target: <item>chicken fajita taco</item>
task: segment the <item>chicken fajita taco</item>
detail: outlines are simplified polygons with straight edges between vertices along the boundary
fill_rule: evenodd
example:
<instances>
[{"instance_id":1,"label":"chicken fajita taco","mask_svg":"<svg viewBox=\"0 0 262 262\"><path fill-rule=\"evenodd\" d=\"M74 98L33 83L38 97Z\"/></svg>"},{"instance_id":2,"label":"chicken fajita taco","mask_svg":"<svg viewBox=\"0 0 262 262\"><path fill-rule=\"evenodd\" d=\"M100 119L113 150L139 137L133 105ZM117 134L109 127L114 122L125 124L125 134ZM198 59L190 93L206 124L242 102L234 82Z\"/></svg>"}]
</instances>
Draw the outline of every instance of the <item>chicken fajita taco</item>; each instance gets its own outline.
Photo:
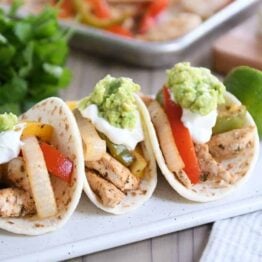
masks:
<instances>
[{"instance_id":1,"label":"chicken fajita taco","mask_svg":"<svg viewBox=\"0 0 262 262\"><path fill-rule=\"evenodd\" d=\"M141 205L150 198L156 186L157 180L156 165L153 152L149 138L147 126L145 120L149 115L144 104L136 93L140 87L128 78L115 78L108 75L96 84L91 94L80 101L77 108L74 112L80 131L83 141L86 178L84 184L84 190L91 201L98 207L110 213L117 214L127 213Z\"/></svg>"},{"instance_id":2,"label":"chicken fajita taco","mask_svg":"<svg viewBox=\"0 0 262 262\"><path fill-rule=\"evenodd\" d=\"M32 235L37 235L56 230L65 224L74 211L79 201L82 192L84 171L83 156L81 138L76 122L72 113L66 104L60 98L49 98L37 104L18 118L11 113L7 113L0 115L0 228L19 234Z\"/></svg>"},{"instance_id":3,"label":"chicken fajita taco","mask_svg":"<svg viewBox=\"0 0 262 262\"><path fill-rule=\"evenodd\" d=\"M144 97L151 119L146 119L150 128L150 136L158 164L163 174L171 186L182 196L193 201L205 202L221 198L246 181L252 171L258 156L259 140L256 126L252 118L243 105L231 94L227 92L223 84L205 68L191 67L189 63L179 63L168 71L168 80L155 99Z\"/></svg>"}]
</instances>

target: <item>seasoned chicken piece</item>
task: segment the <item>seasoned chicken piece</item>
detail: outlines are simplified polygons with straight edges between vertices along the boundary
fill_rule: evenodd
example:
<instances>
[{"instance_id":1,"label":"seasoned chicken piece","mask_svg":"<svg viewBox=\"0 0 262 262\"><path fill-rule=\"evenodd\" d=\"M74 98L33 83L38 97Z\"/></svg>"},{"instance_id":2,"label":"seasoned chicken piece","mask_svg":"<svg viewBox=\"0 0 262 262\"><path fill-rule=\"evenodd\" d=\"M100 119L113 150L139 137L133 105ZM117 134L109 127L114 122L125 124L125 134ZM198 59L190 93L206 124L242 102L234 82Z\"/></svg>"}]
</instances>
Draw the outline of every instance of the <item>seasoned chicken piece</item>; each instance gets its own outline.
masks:
<instances>
[{"instance_id":1,"label":"seasoned chicken piece","mask_svg":"<svg viewBox=\"0 0 262 262\"><path fill-rule=\"evenodd\" d=\"M124 166L119 162L112 157L107 153L105 154L104 154L100 160L96 161L88 161L87 160L86 165L89 169L93 169L95 170L102 176L107 180L111 182L118 188L122 191L124 192L128 190L132 190L137 189L139 185L139 181L138 178L133 175L129 170L129 169Z\"/></svg>"},{"instance_id":2,"label":"seasoned chicken piece","mask_svg":"<svg viewBox=\"0 0 262 262\"><path fill-rule=\"evenodd\" d=\"M110 8L111 16L116 19L118 18L122 20L121 25L122 26L126 29L131 30L133 29L136 23L136 18L141 16L144 13L145 7L147 3L143 2L139 3L126 2L122 2L118 2L110 3Z\"/></svg>"},{"instance_id":3,"label":"seasoned chicken piece","mask_svg":"<svg viewBox=\"0 0 262 262\"><path fill-rule=\"evenodd\" d=\"M185 13L180 13L166 21L155 25L146 33L142 35L138 36L138 38L149 41L164 41L174 39L186 34L187 33L191 31L199 25L202 22L201 17L195 14Z\"/></svg>"},{"instance_id":4,"label":"seasoned chicken piece","mask_svg":"<svg viewBox=\"0 0 262 262\"><path fill-rule=\"evenodd\" d=\"M246 149L251 147L253 144L255 129L255 128L250 126L243 128L239 129L235 129L227 132L215 135L212 137L208 144L210 153L211 153L214 158L219 160L232 158L233 157L242 152Z\"/></svg>"},{"instance_id":5,"label":"seasoned chicken piece","mask_svg":"<svg viewBox=\"0 0 262 262\"><path fill-rule=\"evenodd\" d=\"M231 0L186 0L182 0L181 2L182 6L186 11L194 13L200 15L201 17L205 19L211 16L218 11L233 1Z\"/></svg>"},{"instance_id":6,"label":"seasoned chicken piece","mask_svg":"<svg viewBox=\"0 0 262 262\"><path fill-rule=\"evenodd\" d=\"M154 98L151 97L147 95L145 95L141 93L139 93L139 97L142 99L146 106L149 106L150 103L154 101Z\"/></svg>"},{"instance_id":7,"label":"seasoned chicken piece","mask_svg":"<svg viewBox=\"0 0 262 262\"><path fill-rule=\"evenodd\" d=\"M208 145L206 144L195 144L195 149L198 160L200 167L201 172L203 177L209 179L221 179L230 184L234 181L234 179L231 174L220 165L212 156L209 152Z\"/></svg>"},{"instance_id":8,"label":"seasoned chicken piece","mask_svg":"<svg viewBox=\"0 0 262 262\"><path fill-rule=\"evenodd\" d=\"M26 192L22 190L14 188L8 188L4 189L0 189L0 217L16 217L30 215L34 215L36 212L35 205L33 200L29 193Z\"/></svg>"},{"instance_id":9,"label":"seasoned chicken piece","mask_svg":"<svg viewBox=\"0 0 262 262\"><path fill-rule=\"evenodd\" d=\"M165 160L170 171L174 172L178 172L184 168L184 164L182 159L178 151L174 138L170 124L166 114L160 105L157 101L154 101L149 104L148 109L149 112L151 117L152 122L156 130L157 135L159 140L160 146L164 156Z\"/></svg>"},{"instance_id":10,"label":"seasoned chicken piece","mask_svg":"<svg viewBox=\"0 0 262 262\"><path fill-rule=\"evenodd\" d=\"M86 173L87 178L91 187L91 188L100 199L103 205L107 206L112 208L119 204L125 196L121 191L112 184L99 176L95 172L88 170Z\"/></svg>"},{"instance_id":11,"label":"seasoned chicken piece","mask_svg":"<svg viewBox=\"0 0 262 262\"><path fill-rule=\"evenodd\" d=\"M7 166L7 173L4 177L5 183L24 190L25 191L31 194L31 189L29 179L26 172L25 168L25 164L23 159L21 156L10 161Z\"/></svg>"}]
</instances>

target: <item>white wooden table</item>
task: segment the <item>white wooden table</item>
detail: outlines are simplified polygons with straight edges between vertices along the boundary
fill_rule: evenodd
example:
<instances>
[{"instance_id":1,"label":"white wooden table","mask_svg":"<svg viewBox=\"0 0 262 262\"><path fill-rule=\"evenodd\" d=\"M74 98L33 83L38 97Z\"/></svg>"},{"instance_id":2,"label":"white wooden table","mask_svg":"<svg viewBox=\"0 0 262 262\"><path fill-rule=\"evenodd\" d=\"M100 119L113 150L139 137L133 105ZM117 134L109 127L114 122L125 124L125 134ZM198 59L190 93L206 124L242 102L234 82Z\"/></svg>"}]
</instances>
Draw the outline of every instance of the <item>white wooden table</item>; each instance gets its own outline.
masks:
<instances>
[{"instance_id":1,"label":"white wooden table","mask_svg":"<svg viewBox=\"0 0 262 262\"><path fill-rule=\"evenodd\" d=\"M111 261L118 262L156 262L160 261L171 262L187 262L198 261L207 242L212 225L208 225L202 226L178 232L132 244L77 258L70 261L105 262ZM90 91L94 86L96 82L108 74L115 76L123 76L130 77L142 87L142 91L147 94L155 94L161 87L166 79L165 68L157 69L149 69L141 68L119 63L110 59L102 59L78 50L72 50L69 61L69 65L74 74L74 78L70 88L62 92L62 97L67 100L73 100L88 95ZM223 30L212 34L205 40L205 44L195 45L187 54L183 61L190 61L192 64L210 67L211 63L211 46L215 39L220 35ZM237 22L235 21L223 26L229 29Z\"/></svg>"},{"instance_id":2,"label":"white wooden table","mask_svg":"<svg viewBox=\"0 0 262 262\"><path fill-rule=\"evenodd\" d=\"M211 227L210 225L203 226L171 234L166 235L152 239L143 241L128 245L85 256L69 260L75 262L85 261L86 262L106 262L110 261L119 262L156 262L160 261L167 262L187 262L198 261L206 244Z\"/></svg>"}]
</instances>

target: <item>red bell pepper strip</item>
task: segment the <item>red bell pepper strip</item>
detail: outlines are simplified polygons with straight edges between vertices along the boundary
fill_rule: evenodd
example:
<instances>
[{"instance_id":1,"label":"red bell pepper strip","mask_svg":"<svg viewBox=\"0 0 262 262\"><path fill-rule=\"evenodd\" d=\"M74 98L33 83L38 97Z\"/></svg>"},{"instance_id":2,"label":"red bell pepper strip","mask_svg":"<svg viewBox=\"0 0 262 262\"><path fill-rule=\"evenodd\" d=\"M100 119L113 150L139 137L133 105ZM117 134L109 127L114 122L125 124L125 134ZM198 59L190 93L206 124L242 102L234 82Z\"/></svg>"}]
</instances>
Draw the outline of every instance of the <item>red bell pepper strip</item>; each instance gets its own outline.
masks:
<instances>
[{"instance_id":1,"label":"red bell pepper strip","mask_svg":"<svg viewBox=\"0 0 262 262\"><path fill-rule=\"evenodd\" d=\"M110 28L105 29L110 32L124 37L130 38L134 37L133 36L132 32L125 28L120 25L114 25L112 26L108 27Z\"/></svg>"},{"instance_id":2,"label":"red bell pepper strip","mask_svg":"<svg viewBox=\"0 0 262 262\"><path fill-rule=\"evenodd\" d=\"M142 18L139 27L139 31L140 33L144 33L148 31L155 23L155 20L158 15L167 8L169 1L170 0L154 0L149 6L146 11L144 16Z\"/></svg>"},{"instance_id":3,"label":"red bell pepper strip","mask_svg":"<svg viewBox=\"0 0 262 262\"><path fill-rule=\"evenodd\" d=\"M73 169L73 162L62 154L61 152L54 147L46 143L41 143L40 146L43 153L47 168L49 173L69 183L71 182L71 180Z\"/></svg>"},{"instance_id":4,"label":"red bell pepper strip","mask_svg":"<svg viewBox=\"0 0 262 262\"><path fill-rule=\"evenodd\" d=\"M59 5L59 16L60 18L64 18L73 17L75 13L73 3L73 1L69 0L62 0L62 1ZM51 1L53 2L51 3L56 5L55 1Z\"/></svg>"},{"instance_id":5,"label":"red bell pepper strip","mask_svg":"<svg viewBox=\"0 0 262 262\"><path fill-rule=\"evenodd\" d=\"M182 112L182 108L173 101L172 102L170 94L168 88L164 87L163 90L164 104L164 108L170 123L175 141L176 144L181 157L185 165L184 170L188 176L191 182L194 184L198 183L200 180L200 169L197 157L195 151L193 142L188 129L184 126L181 120Z\"/></svg>"},{"instance_id":6,"label":"red bell pepper strip","mask_svg":"<svg viewBox=\"0 0 262 262\"><path fill-rule=\"evenodd\" d=\"M159 14L164 10L167 8L169 1L170 0L154 0L150 5L147 11L147 13L153 17L157 16Z\"/></svg>"},{"instance_id":7,"label":"red bell pepper strip","mask_svg":"<svg viewBox=\"0 0 262 262\"><path fill-rule=\"evenodd\" d=\"M99 18L111 18L111 14L110 9L108 3L104 0L85 0L86 3L92 6L94 14L95 15Z\"/></svg>"},{"instance_id":8,"label":"red bell pepper strip","mask_svg":"<svg viewBox=\"0 0 262 262\"><path fill-rule=\"evenodd\" d=\"M143 34L147 32L155 23L155 18L148 15L144 15L144 16L141 21L139 25L139 33Z\"/></svg>"}]
</instances>

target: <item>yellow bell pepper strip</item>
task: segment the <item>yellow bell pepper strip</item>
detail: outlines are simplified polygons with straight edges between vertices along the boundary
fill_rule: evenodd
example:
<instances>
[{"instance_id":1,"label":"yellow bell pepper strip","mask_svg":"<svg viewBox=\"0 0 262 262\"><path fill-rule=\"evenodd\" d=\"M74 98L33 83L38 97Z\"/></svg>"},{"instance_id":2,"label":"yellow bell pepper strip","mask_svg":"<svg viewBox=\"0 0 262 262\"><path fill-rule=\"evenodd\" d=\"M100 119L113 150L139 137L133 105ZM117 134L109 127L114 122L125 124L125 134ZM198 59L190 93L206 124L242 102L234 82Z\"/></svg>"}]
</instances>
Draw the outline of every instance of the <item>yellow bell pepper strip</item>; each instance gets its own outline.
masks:
<instances>
[{"instance_id":1,"label":"yellow bell pepper strip","mask_svg":"<svg viewBox=\"0 0 262 262\"><path fill-rule=\"evenodd\" d=\"M72 182L71 181L72 174L73 170L73 162L65 156L58 150L53 146L50 145L46 143L42 143L41 142L40 147L43 153L47 169L50 174L59 178L63 180L68 183Z\"/></svg>"},{"instance_id":2,"label":"yellow bell pepper strip","mask_svg":"<svg viewBox=\"0 0 262 262\"><path fill-rule=\"evenodd\" d=\"M107 28L114 25L119 24L120 24L125 21L126 17L127 18L126 14L123 14L123 15L116 18L108 18L102 19L93 14L91 9L91 5L89 5L81 0L73 0L76 10L80 17L81 22L88 25L99 28Z\"/></svg>"},{"instance_id":3,"label":"yellow bell pepper strip","mask_svg":"<svg viewBox=\"0 0 262 262\"><path fill-rule=\"evenodd\" d=\"M130 167L130 171L137 177L142 179L145 174L145 172L144 172L147 165L147 162L139 151L139 150L136 149L133 153L133 155L135 159L131 166Z\"/></svg>"},{"instance_id":4,"label":"yellow bell pepper strip","mask_svg":"<svg viewBox=\"0 0 262 262\"><path fill-rule=\"evenodd\" d=\"M67 101L66 103L68 107L69 107L71 111L75 110L77 107L77 101Z\"/></svg>"},{"instance_id":5,"label":"yellow bell pepper strip","mask_svg":"<svg viewBox=\"0 0 262 262\"><path fill-rule=\"evenodd\" d=\"M33 136L37 137L39 140L46 142L50 142L51 139L54 131L52 126L51 125L38 122L26 122L26 126L23 131L22 134L21 138L24 139Z\"/></svg>"}]
</instances>

